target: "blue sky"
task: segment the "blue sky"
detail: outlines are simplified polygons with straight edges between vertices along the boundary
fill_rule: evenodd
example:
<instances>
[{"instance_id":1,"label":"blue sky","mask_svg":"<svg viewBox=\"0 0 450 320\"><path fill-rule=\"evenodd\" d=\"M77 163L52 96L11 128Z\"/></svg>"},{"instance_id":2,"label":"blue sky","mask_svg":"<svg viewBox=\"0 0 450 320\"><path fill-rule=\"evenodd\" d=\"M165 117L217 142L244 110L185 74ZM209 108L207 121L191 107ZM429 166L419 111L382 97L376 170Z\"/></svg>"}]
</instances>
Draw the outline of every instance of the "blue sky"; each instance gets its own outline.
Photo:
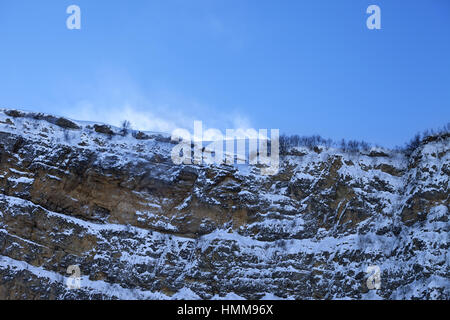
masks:
<instances>
[{"instance_id":1,"label":"blue sky","mask_svg":"<svg viewBox=\"0 0 450 320\"><path fill-rule=\"evenodd\" d=\"M170 130L177 126L188 127L196 120L202 120L206 126L222 129L236 127L277 128L288 134L318 134L332 139L353 138L389 146L402 144L418 131L442 126L450 120L450 0L369 0L310 0L306 1L228 0L147 0L143 1L105 0L39 0L1 0L0 5L0 107L18 108L69 116L76 119L95 120L117 124L123 119L128 118L137 129ZM381 7L382 30L366 29L366 8L372 3ZM81 7L82 30L66 29L66 8L73 3Z\"/></svg>"}]
</instances>

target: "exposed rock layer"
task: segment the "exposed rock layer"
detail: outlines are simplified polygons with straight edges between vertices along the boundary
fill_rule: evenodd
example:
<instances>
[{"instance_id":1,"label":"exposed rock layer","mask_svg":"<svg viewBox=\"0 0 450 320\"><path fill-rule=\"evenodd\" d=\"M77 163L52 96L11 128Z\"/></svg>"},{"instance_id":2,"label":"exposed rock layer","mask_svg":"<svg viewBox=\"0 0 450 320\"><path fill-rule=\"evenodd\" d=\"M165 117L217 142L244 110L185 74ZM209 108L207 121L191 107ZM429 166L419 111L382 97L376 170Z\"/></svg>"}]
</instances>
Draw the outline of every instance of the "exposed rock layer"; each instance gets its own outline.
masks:
<instances>
[{"instance_id":1,"label":"exposed rock layer","mask_svg":"<svg viewBox=\"0 0 450 320\"><path fill-rule=\"evenodd\" d=\"M282 158L280 172L274 176L261 176L257 167L243 166L175 166L170 159L171 144L166 136L147 134L145 140L137 139L114 128L67 120L48 116L6 111L0 114L0 299L96 299L237 298L292 298L296 299L367 298L400 299L406 298L449 299L449 208L450 136L442 135L429 138L408 158L399 153L375 150L367 154L345 153L333 149L299 150ZM81 289L71 290L66 287L67 267L78 264L82 274ZM381 272L381 288L373 291L367 287L367 266L377 265Z\"/></svg>"}]
</instances>

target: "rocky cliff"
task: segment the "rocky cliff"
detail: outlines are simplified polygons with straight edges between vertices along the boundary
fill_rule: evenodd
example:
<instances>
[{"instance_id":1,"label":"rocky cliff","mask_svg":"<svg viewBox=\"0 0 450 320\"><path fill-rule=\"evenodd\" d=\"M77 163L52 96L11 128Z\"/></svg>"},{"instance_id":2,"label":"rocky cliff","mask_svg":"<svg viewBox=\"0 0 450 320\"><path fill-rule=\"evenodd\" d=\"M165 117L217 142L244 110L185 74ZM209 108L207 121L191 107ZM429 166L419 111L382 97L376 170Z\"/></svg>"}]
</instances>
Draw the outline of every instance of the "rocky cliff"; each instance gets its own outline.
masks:
<instances>
[{"instance_id":1,"label":"rocky cliff","mask_svg":"<svg viewBox=\"0 0 450 320\"><path fill-rule=\"evenodd\" d=\"M42 114L0 110L0 299L352 299L450 299L449 222L448 218L450 159L450 135L444 134L429 137L408 157L399 152L377 150L348 153L333 148L297 149L282 157L279 173L273 176L260 175L258 167L246 165L225 166L174 165L169 155L173 145L166 135L138 132L126 132L105 125L74 121ZM67 288L68 266L79 266L81 273L80 289ZM379 289L368 287L369 265L378 268L380 280Z\"/></svg>"}]
</instances>

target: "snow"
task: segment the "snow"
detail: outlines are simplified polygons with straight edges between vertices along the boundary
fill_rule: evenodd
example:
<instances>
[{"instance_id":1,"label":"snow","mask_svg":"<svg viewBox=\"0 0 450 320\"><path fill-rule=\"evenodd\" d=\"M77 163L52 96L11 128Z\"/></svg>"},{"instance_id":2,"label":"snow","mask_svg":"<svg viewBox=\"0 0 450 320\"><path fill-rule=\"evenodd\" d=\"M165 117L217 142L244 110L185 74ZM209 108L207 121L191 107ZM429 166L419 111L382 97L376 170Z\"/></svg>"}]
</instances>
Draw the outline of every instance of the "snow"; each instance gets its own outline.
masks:
<instances>
[{"instance_id":1,"label":"snow","mask_svg":"<svg viewBox=\"0 0 450 320\"><path fill-rule=\"evenodd\" d=\"M16 184L22 183L25 184L31 184L35 181L34 180L33 178L21 177L17 178L9 177L7 180Z\"/></svg>"}]
</instances>

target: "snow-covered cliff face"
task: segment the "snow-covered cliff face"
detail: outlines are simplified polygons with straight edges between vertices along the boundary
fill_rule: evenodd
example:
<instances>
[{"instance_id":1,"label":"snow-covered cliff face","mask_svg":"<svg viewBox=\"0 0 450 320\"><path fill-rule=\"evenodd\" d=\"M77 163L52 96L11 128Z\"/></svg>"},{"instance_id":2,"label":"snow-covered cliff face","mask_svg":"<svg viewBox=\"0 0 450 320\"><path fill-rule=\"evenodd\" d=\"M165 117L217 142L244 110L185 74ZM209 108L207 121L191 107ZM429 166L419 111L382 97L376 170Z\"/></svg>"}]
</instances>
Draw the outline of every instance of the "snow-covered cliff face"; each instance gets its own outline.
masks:
<instances>
[{"instance_id":1,"label":"snow-covered cliff face","mask_svg":"<svg viewBox=\"0 0 450 320\"><path fill-rule=\"evenodd\" d=\"M449 197L448 187L450 170L450 135L430 137L408 158L399 153L374 151L366 154L351 154L332 149L319 148L314 151L300 149L282 158L280 172L274 176L261 176L256 166L200 166L174 165L170 159L171 143L167 136L154 134L120 135L118 129L42 115L3 110L0 115L0 299L52 299L123 298L127 299L240 298L330 299L334 298L371 299L450 298L449 223L448 217ZM78 264L82 276L80 289L67 289L67 267ZM380 289L371 291L367 284L369 265L380 269Z\"/></svg>"}]
</instances>

